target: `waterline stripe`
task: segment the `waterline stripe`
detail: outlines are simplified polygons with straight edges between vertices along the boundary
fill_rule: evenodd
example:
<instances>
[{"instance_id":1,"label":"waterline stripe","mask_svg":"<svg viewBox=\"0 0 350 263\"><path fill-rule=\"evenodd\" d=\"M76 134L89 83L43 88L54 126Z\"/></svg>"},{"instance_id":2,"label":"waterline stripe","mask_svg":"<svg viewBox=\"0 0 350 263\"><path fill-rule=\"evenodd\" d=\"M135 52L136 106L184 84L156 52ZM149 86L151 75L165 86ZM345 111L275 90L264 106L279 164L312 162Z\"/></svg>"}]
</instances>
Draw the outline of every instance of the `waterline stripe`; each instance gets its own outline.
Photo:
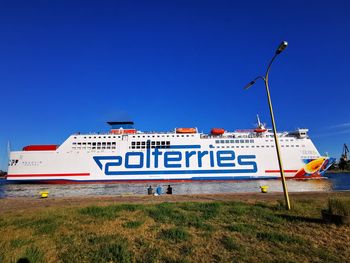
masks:
<instances>
[{"instance_id":1,"label":"waterline stripe","mask_svg":"<svg viewBox=\"0 0 350 263\"><path fill-rule=\"evenodd\" d=\"M53 177L70 176L90 176L90 173L70 173L68 174L11 174L7 175L7 178L14 177Z\"/></svg>"}]
</instances>

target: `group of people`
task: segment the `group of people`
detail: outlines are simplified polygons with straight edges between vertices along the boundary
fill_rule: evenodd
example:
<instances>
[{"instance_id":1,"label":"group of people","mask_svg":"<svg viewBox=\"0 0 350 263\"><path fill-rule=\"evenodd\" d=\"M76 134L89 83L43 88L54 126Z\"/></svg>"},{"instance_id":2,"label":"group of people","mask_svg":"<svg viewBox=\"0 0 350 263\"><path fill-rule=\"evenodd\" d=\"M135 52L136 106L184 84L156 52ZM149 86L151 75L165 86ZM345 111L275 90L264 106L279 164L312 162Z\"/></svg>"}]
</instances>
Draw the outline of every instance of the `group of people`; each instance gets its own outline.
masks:
<instances>
[{"instance_id":1,"label":"group of people","mask_svg":"<svg viewBox=\"0 0 350 263\"><path fill-rule=\"evenodd\" d=\"M160 195L164 194L162 187L159 184L156 188L154 192L154 190L151 185L150 185L148 189L147 188L148 192L148 195ZM172 192L172 188L169 184L166 190L166 194L170 194L171 196Z\"/></svg>"}]
</instances>

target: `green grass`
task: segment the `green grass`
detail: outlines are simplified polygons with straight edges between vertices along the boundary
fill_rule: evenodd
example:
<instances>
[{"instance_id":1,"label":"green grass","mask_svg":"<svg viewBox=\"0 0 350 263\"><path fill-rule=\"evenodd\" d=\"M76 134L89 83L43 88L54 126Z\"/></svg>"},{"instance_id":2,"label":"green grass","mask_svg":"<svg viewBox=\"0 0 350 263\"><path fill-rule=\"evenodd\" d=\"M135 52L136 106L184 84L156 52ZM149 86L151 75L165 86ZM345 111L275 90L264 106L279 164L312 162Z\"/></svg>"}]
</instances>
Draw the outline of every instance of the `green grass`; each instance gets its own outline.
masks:
<instances>
[{"instance_id":1,"label":"green grass","mask_svg":"<svg viewBox=\"0 0 350 263\"><path fill-rule=\"evenodd\" d=\"M144 222L140 221L129 221L125 223L124 222L123 227L128 228L137 228L141 226Z\"/></svg>"},{"instance_id":2,"label":"green grass","mask_svg":"<svg viewBox=\"0 0 350 263\"><path fill-rule=\"evenodd\" d=\"M42 251L37 248L33 246L31 246L26 249L24 254L20 257L19 256L18 260L22 259L26 259L29 260L25 262L33 262L38 263L45 262L44 259L44 255Z\"/></svg>"},{"instance_id":3,"label":"green grass","mask_svg":"<svg viewBox=\"0 0 350 263\"><path fill-rule=\"evenodd\" d=\"M337 197L339 198L330 198L328 201L328 209L331 214L345 216L349 216L350 214L350 200Z\"/></svg>"},{"instance_id":4,"label":"green grass","mask_svg":"<svg viewBox=\"0 0 350 263\"><path fill-rule=\"evenodd\" d=\"M169 229L165 229L160 232L159 237L170 242L175 243L179 243L179 242L188 240L190 236L187 231L181 228L173 228Z\"/></svg>"},{"instance_id":5,"label":"green grass","mask_svg":"<svg viewBox=\"0 0 350 263\"><path fill-rule=\"evenodd\" d=\"M113 204L102 206L92 205L83 207L79 206L42 208L34 211L28 210L24 213L8 213L0 215L0 262L15 262L20 258L26 258L33 262L175 262L258 262L262 261L271 262L346 262L350 256L348 242L350 234L350 226L341 226L325 224L321 221L321 210L327 208L328 200L325 198L321 200L293 200L291 211L286 211L283 202L272 201L247 203L234 201L230 202L196 202L145 204ZM345 201L350 201L350 197L343 197Z\"/></svg>"},{"instance_id":6,"label":"green grass","mask_svg":"<svg viewBox=\"0 0 350 263\"><path fill-rule=\"evenodd\" d=\"M290 244L297 243L301 245L305 245L306 243L306 241L300 238L294 237L290 235L285 233L281 233L272 231L268 232L261 232L257 233L257 239L264 241L268 241L274 243L285 243Z\"/></svg>"},{"instance_id":7,"label":"green grass","mask_svg":"<svg viewBox=\"0 0 350 263\"><path fill-rule=\"evenodd\" d=\"M239 246L235 239L229 236L223 236L221 240L221 242L225 249L226 249L230 251L231 251L239 249Z\"/></svg>"}]
</instances>

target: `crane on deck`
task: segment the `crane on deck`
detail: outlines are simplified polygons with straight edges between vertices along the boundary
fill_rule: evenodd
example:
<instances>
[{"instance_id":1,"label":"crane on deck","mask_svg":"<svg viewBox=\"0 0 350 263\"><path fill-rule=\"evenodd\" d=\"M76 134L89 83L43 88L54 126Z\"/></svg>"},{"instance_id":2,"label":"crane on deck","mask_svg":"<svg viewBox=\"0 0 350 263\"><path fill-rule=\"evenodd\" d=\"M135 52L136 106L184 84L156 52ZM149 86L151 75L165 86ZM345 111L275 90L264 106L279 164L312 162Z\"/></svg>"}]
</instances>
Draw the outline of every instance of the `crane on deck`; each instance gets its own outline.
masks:
<instances>
[{"instance_id":1,"label":"crane on deck","mask_svg":"<svg viewBox=\"0 0 350 263\"><path fill-rule=\"evenodd\" d=\"M348 158L349 149L348 148L346 144L344 143L343 147L343 151L338 165L341 170L343 170L347 168L349 159Z\"/></svg>"}]
</instances>

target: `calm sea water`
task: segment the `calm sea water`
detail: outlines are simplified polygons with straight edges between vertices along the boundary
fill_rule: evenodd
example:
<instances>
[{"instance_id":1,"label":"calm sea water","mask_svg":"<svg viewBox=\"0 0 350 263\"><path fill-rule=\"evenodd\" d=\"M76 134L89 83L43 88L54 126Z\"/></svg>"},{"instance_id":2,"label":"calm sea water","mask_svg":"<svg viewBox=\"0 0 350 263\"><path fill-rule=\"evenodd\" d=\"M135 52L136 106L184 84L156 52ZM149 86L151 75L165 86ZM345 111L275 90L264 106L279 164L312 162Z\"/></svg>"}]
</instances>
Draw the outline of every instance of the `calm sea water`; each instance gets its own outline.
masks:
<instances>
[{"instance_id":1,"label":"calm sea water","mask_svg":"<svg viewBox=\"0 0 350 263\"><path fill-rule=\"evenodd\" d=\"M168 184L144 183L122 184L83 184L61 185L31 184L7 184L4 179L0 179L0 198L13 197L37 197L40 191L49 191L51 197L95 196L102 195L123 195L127 194L138 195L143 195L147 194L147 189L151 184L154 189L157 185L161 185L165 189ZM253 181L239 181L205 182L199 182L171 183L173 190L173 194L204 194L227 193L260 192L260 186L265 185L269 186L269 192L282 192L281 182L277 180L255 180ZM350 190L350 174L328 174L326 179L297 181L288 179L287 184L288 190L291 192L316 191L333 191Z\"/></svg>"}]
</instances>

